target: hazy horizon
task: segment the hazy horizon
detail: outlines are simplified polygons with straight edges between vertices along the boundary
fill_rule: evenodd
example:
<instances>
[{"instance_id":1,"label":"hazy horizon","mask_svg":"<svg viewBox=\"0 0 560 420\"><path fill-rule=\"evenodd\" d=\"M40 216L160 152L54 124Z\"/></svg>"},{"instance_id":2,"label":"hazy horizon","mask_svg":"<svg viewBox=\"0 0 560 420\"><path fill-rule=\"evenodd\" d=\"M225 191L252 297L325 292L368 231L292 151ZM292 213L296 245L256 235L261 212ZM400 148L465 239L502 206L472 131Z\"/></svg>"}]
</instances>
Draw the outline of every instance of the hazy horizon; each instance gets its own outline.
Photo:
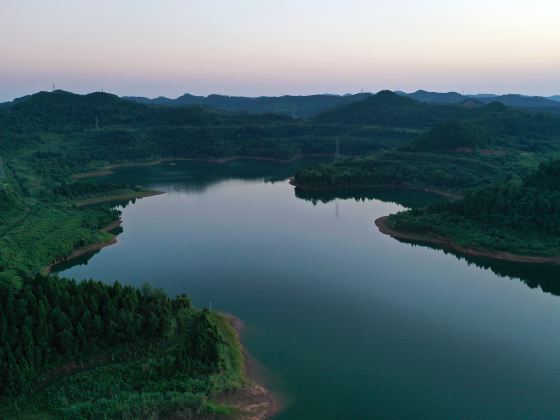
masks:
<instances>
[{"instance_id":1,"label":"hazy horizon","mask_svg":"<svg viewBox=\"0 0 560 420\"><path fill-rule=\"evenodd\" d=\"M391 3L361 0L287 0L280 2L249 0L168 1L155 3L144 0L81 2L58 0L52 2L4 0L0 22L4 37L0 37L0 102L43 90L50 90L52 83L61 89L79 93L104 90L121 96L176 97L187 92L198 95L217 93L238 96L277 96L285 94L307 95L317 93L343 94L386 89L412 92L417 90L550 96L560 94L560 24L560 2L549 0L519 1L496 0L492 1L396 0Z\"/></svg>"}]
</instances>

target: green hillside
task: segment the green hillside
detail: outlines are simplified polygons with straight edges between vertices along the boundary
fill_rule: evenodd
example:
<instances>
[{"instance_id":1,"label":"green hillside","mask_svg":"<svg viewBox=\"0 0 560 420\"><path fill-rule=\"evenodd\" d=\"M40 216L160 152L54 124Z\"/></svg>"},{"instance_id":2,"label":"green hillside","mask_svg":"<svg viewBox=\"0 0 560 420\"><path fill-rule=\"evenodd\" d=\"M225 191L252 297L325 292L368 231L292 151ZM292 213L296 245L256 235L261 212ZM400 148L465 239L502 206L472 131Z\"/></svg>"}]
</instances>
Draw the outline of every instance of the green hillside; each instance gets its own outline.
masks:
<instances>
[{"instance_id":1,"label":"green hillside","mask_svg":"<svg viewBox=\"0 0 560 420\"><path fill-rule=\"evenodd\" d=\"M458 194L464 194L468 189L493 183L501 183L525 175L540 162L560 153L560 118L547 114L529 112L508 108L498 102L478 108L466 109L454 105L441 107L440 109L451 109L463 114L461 118L446 119L428 130L418 134L412 141L393 150L379 153L367 157L351 159L334 164L326 164L301 170L294 179L299 186L310 188L353 187L371 185L387 185L436 190ZM405 115L422 116L426 108L433 105L419 105L408 98L396 97L387 94L391 101L406 109ZM354 108L363 106L356 112L377 117L370 103L371 99L350 106ZM339 110L344 115L349 111L348 106ZM414 109L420 110L416 115Z\"/></svg>"},{"instance_id":2,"label":"green hillside","mask_svg":"<svg viewBox=\"0 0 560 420\"><path fill-rule=\"evenodd\" d=\"M495 251L503 251L521 255L560 256L560 189L560 159L541 164L536 172L527 176L521 181L514 181L504 184L478 189L468 193L463 199L442 203L423 209L414 210L391 216L388 222L390 226L398 231L424 234L430 236L443 236L463 246Z\"/></svg>"}]
</instances>

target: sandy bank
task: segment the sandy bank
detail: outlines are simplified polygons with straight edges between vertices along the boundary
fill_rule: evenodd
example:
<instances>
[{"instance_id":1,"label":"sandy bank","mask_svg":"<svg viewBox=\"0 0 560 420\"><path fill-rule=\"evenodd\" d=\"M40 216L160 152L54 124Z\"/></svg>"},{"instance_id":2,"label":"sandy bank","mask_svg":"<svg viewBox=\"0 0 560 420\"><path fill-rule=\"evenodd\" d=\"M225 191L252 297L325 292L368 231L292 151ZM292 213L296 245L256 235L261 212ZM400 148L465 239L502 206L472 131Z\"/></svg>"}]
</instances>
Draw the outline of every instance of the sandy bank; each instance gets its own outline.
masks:
<instances>
[{"instance_id":1,"label":"sandy bank","mask_svg":"<svg viewBox=\"0 0 560 420\"><path fill-rule=\"evenodd\" d=\"M560 265L560 256L555 257L535 256L520 255L504 252L486 250L462 246L445 237L411 233L398 231L392 228L387 224L388 216L384 216L374 222L381 232L396 239L407 241L411 241L433 245L467 256L488 258L497 260L520 263L535 264L547 264Z\"/></svg>"}]
</instances>

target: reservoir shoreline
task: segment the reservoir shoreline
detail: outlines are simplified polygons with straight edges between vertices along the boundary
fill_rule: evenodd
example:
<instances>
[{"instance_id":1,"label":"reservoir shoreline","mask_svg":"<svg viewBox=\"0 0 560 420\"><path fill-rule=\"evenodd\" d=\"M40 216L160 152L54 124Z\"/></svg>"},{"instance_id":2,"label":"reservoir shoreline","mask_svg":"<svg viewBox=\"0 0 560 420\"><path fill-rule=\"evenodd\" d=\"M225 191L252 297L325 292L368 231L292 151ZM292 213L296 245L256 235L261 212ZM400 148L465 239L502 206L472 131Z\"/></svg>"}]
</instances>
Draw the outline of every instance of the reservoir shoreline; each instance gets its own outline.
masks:
<instances>
[{"instance_id":1,"label":"reservoir shoreline","mask_svg":"<svg viewBox=\"0 0 560 420\"><path fill-rule=\"evenodd\" d=\"M490 259L510 262L530 264L539 264L560 265L560 256L552 257L539 256L519 255L506 252L492 251L462 246L445 237L411 233L396 230L390 227L387 222L389 216L384 216L375 220L375 224L381 233L385 234L399 240L411 241L439 246L444 249L453 251L466 256L489 258Z\"/></svg>"},{"instance_id":2,"label":"reservoir shoreline","mask_svg":"<svg viewBox=\"0 0 560 420\"><path fill-rule=\"evenodd\" d=\"M42 274L46 275L50 274L53 268L59 264L68 262L79 257L96 252L97 251L117 243L117 236L112 234L112 238L92 244L87 245L75 249L67 256L57 259L48 265L44 267L41 271ZM120 218L112 222L100 229L100 231L108 233L113 230L119 228L123 222Z\"/></svg>"},{"instance_id":3,"label":"reservoir shoreline","mask_svg":"<svg viewBox=\"0 0 560 420\"><path fill-rule=\"evenodd\" d=\"M127 193L117 194L105 196L95 197L75 202L76 207L84 207L92 205L105 203L110 202L132 200L152 196L164 194L166 192L154 190L146 190L144 191L133 192Z\"/></svg>"},{"instance_id":4,"label":"reservoir shoreline","mask_svg":"<svg viewBox=\"0 0 560 420\"><path fill-rule=\"evenodd\" d=\"M263 376L259 374L258 364L256 360L247 350L242 341L242 332L244 328L243 322L234 315L227 313L219 313L229 321L230 325L234 331L238 342L242 352L244 363L244 372L249 383L241 389L219 395L216 399L216 402L236 408L246 413L250 419L260 420L270 418L279 412L282 407L281 398L277 395L273 393L265 386L265 382Z\"/></svg>"}]
</instances>

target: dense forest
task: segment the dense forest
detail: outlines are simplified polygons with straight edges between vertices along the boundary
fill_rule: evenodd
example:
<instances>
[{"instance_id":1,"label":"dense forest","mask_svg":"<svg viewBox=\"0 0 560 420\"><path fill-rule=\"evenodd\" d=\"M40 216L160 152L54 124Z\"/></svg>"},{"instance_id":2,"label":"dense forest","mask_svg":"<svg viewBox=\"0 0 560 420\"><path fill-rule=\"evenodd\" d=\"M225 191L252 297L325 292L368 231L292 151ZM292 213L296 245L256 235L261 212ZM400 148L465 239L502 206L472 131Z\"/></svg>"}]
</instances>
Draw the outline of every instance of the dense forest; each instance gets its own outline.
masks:
<instances>
[{"instance_id":1,"label":"dense forest","mask_svg":"<svg viewBox=\"0 0 560 420\"><path fill-rule=\"evenodd\" d=\"M305 168L297 172L294 178L295 185L310 189L385 186L432 190L458 196L468 189L497 182L505 182L516 177L518 173L526 170L524 165L530 165L533 159L526 161L500 155L489 155L473 156L461 153L428 153L395 151L381 153L370 157L350 159L334 164L324 164Z\"/></svg>"},{"instance_id":2,"label":"dense forest","mask_svg":"<svg viewBox=\"0 0 560 420\"><path fill-rule=\"evenodd\" d=\"M374 154L366 157L350 159L337 163L305 168L296 174L295 181L300 187L317 188L352 187L374 185L388 185L438 190L460 195L465 193L468 189L496 183L503 183L527 174L541 162L560 153L560 118L546 114L525 112L508 108L497 102L474 110L468 110L459 118L447 119L447 111L442 117L443 121L416 136L411 142L397 146L391 151ZM416 115L411 111L415 108L423 109L436 106L427 104L419 105L407 97L393 98L397 113L404 108L406 112L400 115ZM332 111L343 115L361 104L355 103L344 108ZM438 105L436 109L446 109L444 105ZM432 121L436 119L437 111L432 116ZM409 119L408 124L414 124L414 119ZM375 97L363 101L373 102ZM366 109L370 109L372 104L367 104Z\"/></svg>"},{"instance_id":3,"label":"dense forest","mask_svg":"<svg viewBox=\"0 0 560 420\"><path fill-rule=\"evenodd\" d=\"M111 286L92 281L78 283L54 277L37 276L24 281L1 279L0 292L0 373L0 416L18 418L33 415L43 418L125 418L222 413L228 410L208 403L207 397L243 385L243 377L241 353L228 326L213 313L193 309L188 298L183 295L171 300L162 292L147 285L139 289L117 283Z\"/></svg>"},{"instance_id":4,"label":"dense forest","mask_svg":"<svg viewBox=\"0 0 560 420\"><path fill-rule=\"evenodd\" d=\"M388 223L396 230L431 235L438 235L446 237L461 245L491 250L505 251L521 255L560 256L560 159L541 164L536 172L527 176L521 182L513 182L476 189L467 193L463 199L441 203L421 209L416 209L391 216Z\"/></svg>"}]
</instances>

